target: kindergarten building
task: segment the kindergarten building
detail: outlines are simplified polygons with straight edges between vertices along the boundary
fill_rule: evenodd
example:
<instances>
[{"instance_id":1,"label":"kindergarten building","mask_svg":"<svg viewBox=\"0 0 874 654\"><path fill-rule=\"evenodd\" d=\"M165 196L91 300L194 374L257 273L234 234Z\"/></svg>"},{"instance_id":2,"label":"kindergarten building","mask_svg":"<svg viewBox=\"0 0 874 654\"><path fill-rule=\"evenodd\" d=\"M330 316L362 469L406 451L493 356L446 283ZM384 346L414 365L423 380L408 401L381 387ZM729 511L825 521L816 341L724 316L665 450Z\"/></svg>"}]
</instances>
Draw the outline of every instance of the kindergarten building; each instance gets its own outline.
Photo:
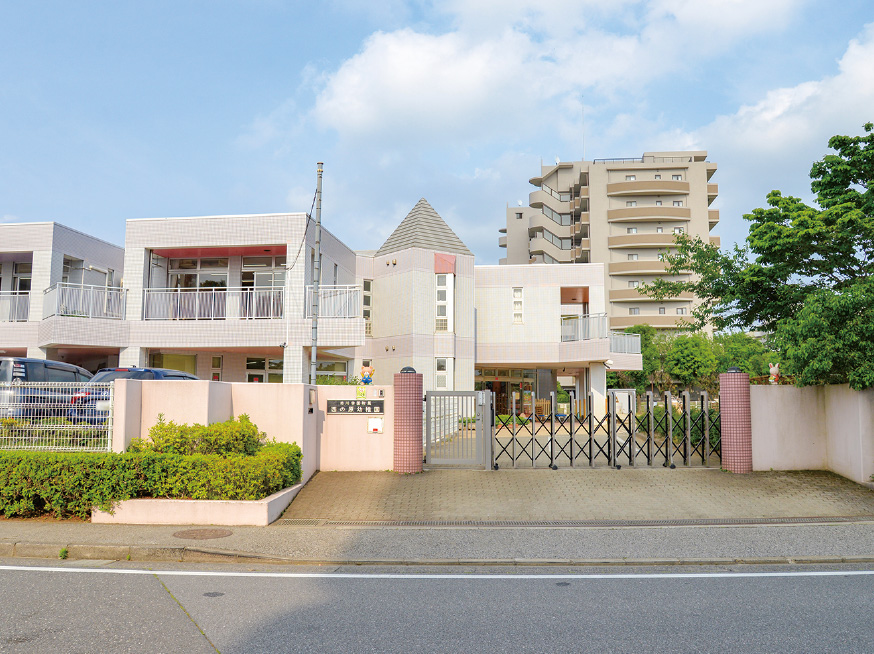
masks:
<instances>
[{"instance_id":1,"label":"kindergarten building","mask_svg":"<svg viewBox=\"0 0 874 654\"><path fill-rule=\"evenodd\" d=\"M313 281L316 268L316 233L306 213L127 220L124 249L55 223L0 224L0 356L23 356L66 361L93 370L108 366L153 366L185 370L207 380L262 383L308 381L311 354ZM496 393L498 411L516 399L550 396L560 376L580 393L606 394L606 370L640 370L641 360L638 337L611 332L608 328L604 264L475 266L474 256L436 211L422 198L377 251L355 251L326 229L321 229L317 374L350 378L359 375L362 366L373 366L376 384L391 384L392 374L409 365L424 375L425 390L470 390L487 387Z\"/></svg>"}]
</instances>

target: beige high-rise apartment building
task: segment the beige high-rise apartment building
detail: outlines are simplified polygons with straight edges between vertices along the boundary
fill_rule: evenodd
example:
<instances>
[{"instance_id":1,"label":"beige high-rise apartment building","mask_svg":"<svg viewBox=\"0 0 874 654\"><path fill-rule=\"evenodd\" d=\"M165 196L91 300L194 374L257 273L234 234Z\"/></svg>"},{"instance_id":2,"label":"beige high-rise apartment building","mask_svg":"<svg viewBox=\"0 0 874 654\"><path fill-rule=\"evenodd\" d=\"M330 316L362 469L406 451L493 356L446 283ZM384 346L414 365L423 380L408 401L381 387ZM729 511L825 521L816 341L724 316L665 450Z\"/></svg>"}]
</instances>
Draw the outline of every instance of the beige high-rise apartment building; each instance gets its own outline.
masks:
<instances>
[{"instance_id":1,"label":"beige high-rise apartment building","mask_svg":"<svg viewBox=\"0 0 874 654\"><path fill-rule=\"evenodd\" d=\"M658 328L673 328L690 314L694 298L687 294L658 303L637 290L644 284L664 275L665 267L659 253L672 247L675 233L682 232L719 245L719 237L710 236L710 230L719 222L719 211L708 208L718 194L717 184L709 183L718 166L706 160L706 151L646 152L641 158L562 162L542 167L540 175L529 180L537 189L530 193L528 206L507 206L507 227L502 229L498 244L508 251L500 264L604 263L606 271L607 309L611 329L620 329L637 324L648 324Z\"/></svg>"}]
</instances>

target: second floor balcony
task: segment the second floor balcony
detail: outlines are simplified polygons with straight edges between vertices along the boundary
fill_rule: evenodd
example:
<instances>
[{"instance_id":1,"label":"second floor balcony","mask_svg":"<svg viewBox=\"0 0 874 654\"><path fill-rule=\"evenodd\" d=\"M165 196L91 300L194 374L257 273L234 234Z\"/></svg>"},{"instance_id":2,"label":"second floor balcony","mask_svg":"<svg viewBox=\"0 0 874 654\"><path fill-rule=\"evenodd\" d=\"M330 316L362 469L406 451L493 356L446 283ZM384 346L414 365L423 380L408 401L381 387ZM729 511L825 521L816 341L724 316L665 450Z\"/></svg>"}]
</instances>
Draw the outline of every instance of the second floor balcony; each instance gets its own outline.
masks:
<instances>
[{"instance_id":1,"label":"second floor balcony","mask_svg":"<svg viewBox=\"0 0 874 654\"><path fill-rule=\"evenodd\" d=\"M629 334L609 331L607 314L590 314L588 315L562 318L561 339L563 343L595 339L609 339L609 352L627 354L641 354L640 334Z\"/></svg>"},{"instance_id":2,"label":"second floor balcony","mask_svg":"<svg viewBox=\"0 0 874 654\"><path fill-rule=\"evenodd\" d=\"M260 287L171 288L144 289L143 306L143 320L226 320L281 319L286 316L285 288L268 286ZM323 318L360 318L362 314L362 289L358 286L326 286L319 287L319 316ZM296 314L297 309L288 317L295 318L312 318L313 286L307 286L305 292L291 306L299 306L302 299L304 306L300 314Z\"/></svg>"},{"instance_id":3,"label":"second floor balcony","mask_svg":"<svg viewBox=\"0 0 874 654\"><path fill-rule=\"evenodd\" d=\"M28 292L24 291L4 291L0 293L0 322L24 322L28 320L30 307L30 296Z\"/></svg>"},{"instance_id":4,"label":"second floor balcony","mask_svg":"<svg viewBox=\"0 0 874 654\"><path fill-rule=\"evenodd\" d=\"M54 316L59 316L112 319L117 320L123 320L125 316L126 298L127 290L119 287L112 287L89 285L81 285L66 283L57 283L44 291L43 304L43 318Z\"/></svg>"}]
</instances>

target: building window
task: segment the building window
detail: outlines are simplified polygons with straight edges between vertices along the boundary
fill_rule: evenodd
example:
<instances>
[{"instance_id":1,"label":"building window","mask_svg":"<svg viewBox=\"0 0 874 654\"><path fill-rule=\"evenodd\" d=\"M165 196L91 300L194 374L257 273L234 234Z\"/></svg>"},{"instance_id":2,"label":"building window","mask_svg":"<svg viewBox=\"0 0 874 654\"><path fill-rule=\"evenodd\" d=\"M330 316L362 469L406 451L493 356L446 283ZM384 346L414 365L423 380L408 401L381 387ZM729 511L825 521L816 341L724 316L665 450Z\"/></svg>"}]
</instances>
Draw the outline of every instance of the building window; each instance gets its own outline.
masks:
<instances>
[{"instance_id":1,"label":"building window","mask_svg":"<svg viewBox=\"0 0 874 654\"><path fill-rule=\"evenodd\" d=\"M688 311L686 307L681 307L676 309L677 316L678 315L687 315Z\"/></svg>"},{"instance_id":2,"label":"building window","mask_svg":"<svg viewBox=\"0 0 874 654\"><path fill-rule=\"evenodd\" d=\"M15 262L13 265L13 291L20 293L27 293L31 290L32 268L32 263L26 262Z\"/></svg>"},{"instance_id":3,"label":"building window","mask_svg":"<svg viewBox=\"0 0 874 654\"><path fill-rule=\"evenodd\" d=\"M626 207L636 207L637 205L637 201L629 200L631 201L626 201Z\"/></svg>"},{"instance_id":4,"label":"building window","mask_svg":"<svg viewBox=\"0 0 874 654\"><path fill-rule=\"evenodd\" d=\"M658 206L662 206L662 200L656 200L655 205Z\"/></svg>"},{"instance_id":5,"label":"building window","mask_svg":"<svg viewBox=\"0 0 874 654\"><path fill-rule=\"evenodd\" d=\"M450 358L435 358L435 383L434 385L436 390L453 390L453 366L454 360Z\"/></svg>"},{"instance_id":6,"label":"building window","mask_svg":"<svg viewBox=\"0 0 874 654\"><path fill-rule=\"evenodd\" d=\"M676 234L682 234L686 231L684 227L674 227L673 229L673 233Z\"/></svg>"},{"instance_id":7,"label":"building window","mask_svg":"<svg viewBox=\"0 0 874 654\"><path fill-rule=\"evenodd\" d=\"M672 174L672 180L677 181L682 181L682 175L680 174Z\"/></svg>"},{"instance_id":8,"label":"building window","mask_svg":"<svg viewBox=\"0 0 874 654\"><path fill-rule=\"evenodd\" d=\"M661 179L661 174L655 174L654 179L659 180Z\"/></svg>"},{"instance_id":9,"label":"building window","mask_svg":"<svg viewBox=\"0 0 874 654\"><path fill-rule=\"evenodd\" d=\"M228 258L204 258L202 259L169 259L170 287L175 289L198 288L227 288L228 274Z\"/></svg>"},{"instance_id":10,"label":"building window","mask_svg":"<svg viewBox=\"0 0 874 654\"><path fill-rule=\"evenodd\" d=\"M436 313L435 332L450 332L454 331L453 311L454 303L454 275L448 274L436 274L436 292L435 296L436 304Z\"/></svg>"},{"instance_id":11,"label":"building window","mask_svg":"<svg viewBox=\"0 0 874 654\"><path fill-rule=\"evenodd\" d=\"M627 234L636 234L638 230L637 231L637 227L628 227L627 230Z\"/></svg>"},{"instance_id":12,"label":"building window","mask_svg":"<svg viewBox=\"0 0 874 654\"><path fill-rule=\"evenodd\" d=\"M632 174L625 176L626 181L636 181L636 175Z\"/></svg>"},{"instance_id":13,"label":"building window","mask_svg":"<svg viewBox=\"0 0 874 654\"><path fill-rule=\"evenodd\" d=\"M372 365L372 360L368 359L362 359L362 366L365 367L371 367Z\"/></svg>"},{"instance_id":14,"label":"building window","mask_svg":"<svg viewBox=\"0 0 874 654\"><path fill-rule=\"evenodd\" d=\"M683 205L683 201L681 200L674 200L673 202L673 206L678 207L682 207Z\"/></svg>"},{"instance_id":15,"label":"building window","mask_svg":"<svg viewBox=\"0 0 874 654\"><path fill-rule=\"evenodd\" d=\"M656 233L663 233L663 227L659 226L657 226L656 229Z\"/></svg>"},{"instance_id":16,"label":"building window","mask_svg":"<svg viewBox=\"0 0 874 654\"><path fill-rule=\"evenodd\" d=\"M666 311L665 307L659 307L658 311L659 315L665 315Z\"/></svg>"},{"instance_id":17,"label":"building window","mask_svg":"<svg viewBox=\"0 0 874 654\"><path fill-rule=\"evenodd\" d=\"M362 308L362 313L365 323L365 336L372 336L372 280L363 279Z\"/></svg>"},{"instance_id":18,"label":"building window","mask_svg":"<svg viewBox=\"0 0 874 654\"><path fill-rule=\"evenodd\" d=\"M631 253L627 255L629 261L637 261L638 259L638 254L636 253Z\"/></svg>"},{"instance_id":19,"label":"building window","mask_svg":"<svg viewBox=\"0 0 874 654\"><path fill-rule=\"evenodd\" d=\"M635 280L632 280L628 281L628 287L631 288L638 288L640 284L640 281Z\"/></svg>"},{"instance_id":20,"label":"building window","mask_svg":"<svg viewBox=\"0 0 874 654\"><path fill-rule=\"evenodd\" d=\"M523 213L521 212L516 212L515 215L516 219L522 219L523 215Z\"/></svg>"},{"instance_id":21,"label":"building window","mask_svg":"<svg viewBox=\"0 0 874 654\"><path fill-rule=\"evenodd\" d=\"M512 288L513 298L512 304L513 314L513 324L523 324L523 288Z\"/></svg>"},{"instance_id":22,"label":"building window","mask_svg":"<svg viewBox=\"0 0 874 654\"><path fill-rule=\"evenodd\" d=\"M246 360L246 381L250 383L282 383L283 379L283 361L281 358L277 359L271 359L263 357L248 357ZM317 361L317 371L320 364ZM318 371L318 375L325 374Z\"/></svg>"},{"instance_id":23,"label":"building window","mask_svg":"<svg viewBox=\"0 0 874 654\"><path fill-rule=\"evenodd\" d=\"M639 307L630 307L629 310L629 315L633 315L635 316L640 314L640 310Z\"/></svg>"}]
</instances>

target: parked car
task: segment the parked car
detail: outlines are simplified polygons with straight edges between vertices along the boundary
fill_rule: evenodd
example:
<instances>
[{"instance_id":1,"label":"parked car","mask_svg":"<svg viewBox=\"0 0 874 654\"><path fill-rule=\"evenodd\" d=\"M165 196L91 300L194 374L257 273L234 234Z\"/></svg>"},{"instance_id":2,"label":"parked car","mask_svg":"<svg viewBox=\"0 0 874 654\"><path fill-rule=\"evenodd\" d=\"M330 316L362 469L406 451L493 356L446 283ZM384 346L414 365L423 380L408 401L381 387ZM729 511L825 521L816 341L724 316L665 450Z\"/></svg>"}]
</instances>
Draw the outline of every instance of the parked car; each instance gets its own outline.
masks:
<instances>
[{"instance_id":1,"label":"parked car","mask_svg":"<svg viewBox=\"0 0 874 654\"><path fill-rule=\"evenodd\" d=\"M21 357L0 357L0 418L33 419L66 416L68 412L71 398L93 376L89 371L69 363Z\"/></svg>"},{"instance_id":2,"label":"parked car","mask_svg":"<svg viewBox=\"0 0 874 654\"><path fill-rule=\"evenodd\" d=\"M102 423L107 419L110 410L109 397L109 392L106 384L118 379L151 380L199 380L196 376L183 371L160 368L133 368L108 368L99 370L80 391L72 395L68 407L69 411L68 416L74 422L96 424Z\"/></svg>"}]
</instances>

